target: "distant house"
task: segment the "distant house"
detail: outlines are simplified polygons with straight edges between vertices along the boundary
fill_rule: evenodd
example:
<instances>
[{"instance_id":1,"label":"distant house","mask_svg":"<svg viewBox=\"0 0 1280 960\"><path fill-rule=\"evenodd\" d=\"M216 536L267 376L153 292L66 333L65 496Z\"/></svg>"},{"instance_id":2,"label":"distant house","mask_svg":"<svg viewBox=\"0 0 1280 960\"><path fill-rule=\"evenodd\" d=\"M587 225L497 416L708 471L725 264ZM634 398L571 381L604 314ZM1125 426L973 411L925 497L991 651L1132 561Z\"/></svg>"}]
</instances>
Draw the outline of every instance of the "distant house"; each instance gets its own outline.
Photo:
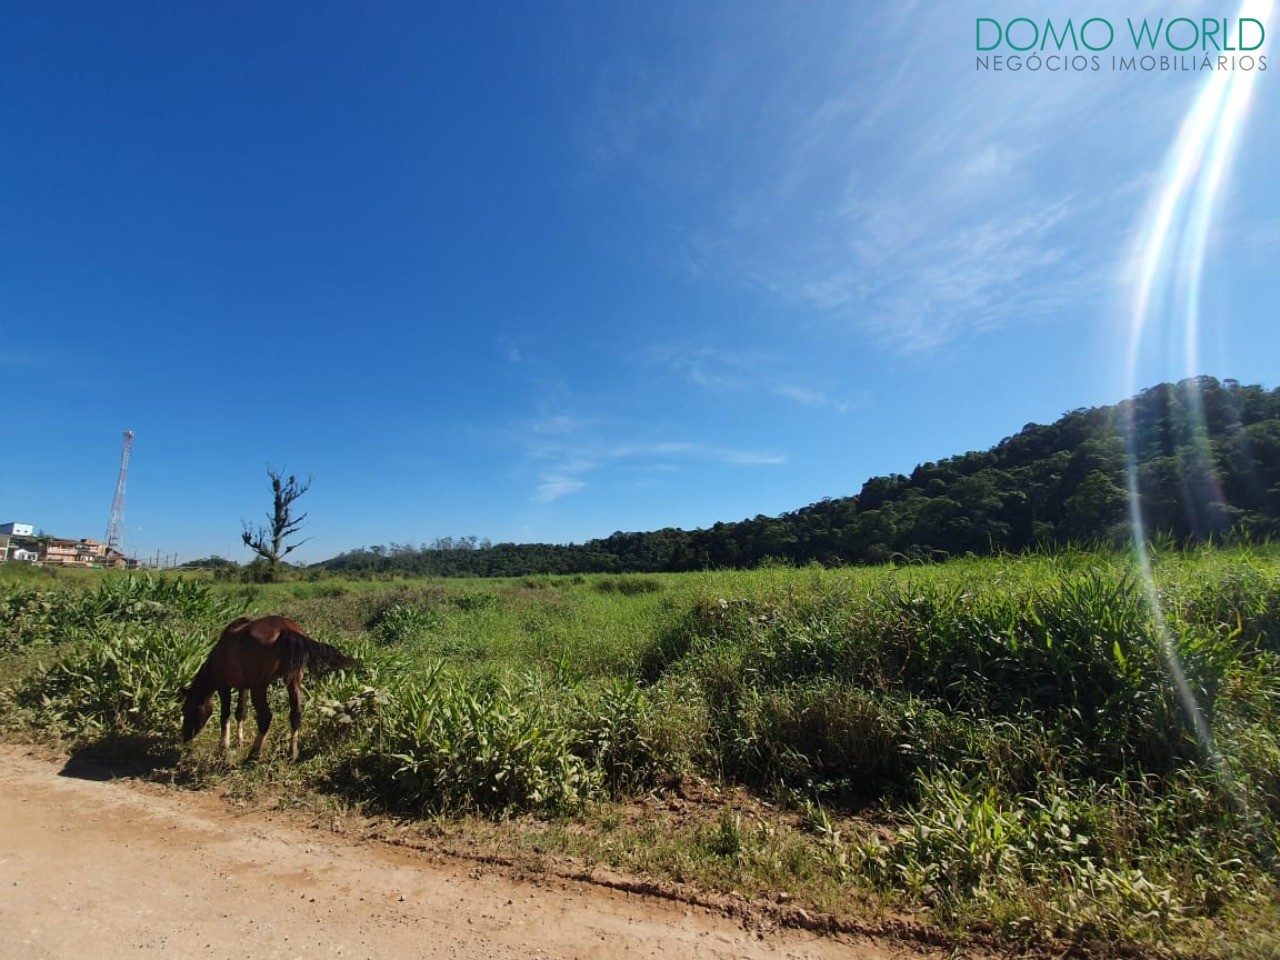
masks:
<instances>
[{"instance_id":1,"label":"distant house","mask_svg":"<svg viewBox=\"0 0 1280 960\"><path fill-rule=\"evenodd\" d=\"M108 551L105 545L97 541L89 539L74 540L59 538L50 538L44 542L42 554L40 558L43 563L50 565L77 566L90 566L108 563ZM112 551L115 558L123 559L116 551Z\"/></svg>"},{"instance_id":2,"label":"distant house","mask_svg":"<svg viewBox=\"0 0 1280 960\"><path fill-rule=\"evenodd\" d=\"M45 564L74 565L78 563L78 553L79 541L57 538L49 538L44 544L40 560Z\"/></svg>"},{"instance_id":3,"label":"distant house","mask_svg":"<svg viewBox=\"0 0 1280 960\"><path fill-rule=\"evenodd\" d=\"M106 545L91 539L81 539L78 544L77 561L88 564L103 563L107 558L107 549Z\"/></svg>"},{"instance_id":4,"label":"distant house","mask_svg":"<svg viewBox=\"0 0 1280 960\"><path fill-rule=\"evenodd\" d=\"M128 558L118 550L111 548L104 548L104 553L100 561L104 565L109 567L118 568L137 569L140 565L137 560Z\"/></svg>"},{"instance_id":5,"label":"distant house","mask_svg":"<svg viewBox=\"0 0 1280 960\"><path fill-rule=\"evenodd\" d=\"M13 560L42 563L46 565L91 567L104 566L134 569L138 566L137 561L125 557L119 550L108 548L106 544L89 538L73 539L42 536L33 536L31 524L7 523L0 526L0 561Z\"/></svg>"}]
</instances>

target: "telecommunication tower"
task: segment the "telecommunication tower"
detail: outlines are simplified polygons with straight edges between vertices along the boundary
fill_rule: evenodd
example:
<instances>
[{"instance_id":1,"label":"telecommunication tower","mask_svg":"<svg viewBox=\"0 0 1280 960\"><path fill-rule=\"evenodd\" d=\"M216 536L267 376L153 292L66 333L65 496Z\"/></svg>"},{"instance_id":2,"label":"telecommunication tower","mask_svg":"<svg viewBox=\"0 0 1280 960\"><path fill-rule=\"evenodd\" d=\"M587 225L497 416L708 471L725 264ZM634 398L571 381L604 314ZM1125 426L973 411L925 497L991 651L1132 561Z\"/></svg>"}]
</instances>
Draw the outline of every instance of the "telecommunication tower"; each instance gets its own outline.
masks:
<instances>
[{"instance_id":1,"label":"telecommunication tower","mask_svg":"<svg viewBox=\"0 0 1280 960\"><path fill-rule=\"evenodd\" d=\"M108 551L114 550L119 551L122 537L127 472L134 434L130 429L123 432L123 442L119 474L106 534L106 547Z\"/></svg>"}]
</instances>

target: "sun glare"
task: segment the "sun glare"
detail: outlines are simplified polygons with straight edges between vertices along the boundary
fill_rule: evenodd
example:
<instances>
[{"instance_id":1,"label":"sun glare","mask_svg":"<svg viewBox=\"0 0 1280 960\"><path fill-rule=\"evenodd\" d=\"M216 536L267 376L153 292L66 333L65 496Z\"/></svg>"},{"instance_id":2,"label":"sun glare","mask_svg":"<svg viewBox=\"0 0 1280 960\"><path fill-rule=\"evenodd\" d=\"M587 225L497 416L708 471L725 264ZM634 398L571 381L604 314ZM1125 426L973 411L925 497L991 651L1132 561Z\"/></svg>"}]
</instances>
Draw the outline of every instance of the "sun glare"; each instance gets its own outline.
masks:
<instances>
[{"instance_id":1,"label":"sun glare","mask_svg":"<svg viewBox=\"0 0 1280 960\"><path fill-rule=\"evenodd\" d=\"M1211 71L1190 106L1153 187L1127 268L1129 321L1125 395L1137 395L1143 363L1153 350L1169 349L1170 359L1188 378L1200 373L1201 299L1208 238L1216 207L1252 98L1257 71ZM1149 604L1162 639L1170 674L1207 756L1221 777L1227 777L1203 712L1189 684L1171 639L1152 575L1148 535L1143 522L1133 423L1134 404L1129 404L1126 430L1129 505L1134 547ZM1236 15L1267 22L1274 0L1245 0ZM1202 420L1195 429L1203 430L1203 413L1194 394L1190 403ZM1212 489L1218 488L1214 477L1206 478ZM1243 804L1242 792L1230 791Z\"/></svg>"}]
</instances>

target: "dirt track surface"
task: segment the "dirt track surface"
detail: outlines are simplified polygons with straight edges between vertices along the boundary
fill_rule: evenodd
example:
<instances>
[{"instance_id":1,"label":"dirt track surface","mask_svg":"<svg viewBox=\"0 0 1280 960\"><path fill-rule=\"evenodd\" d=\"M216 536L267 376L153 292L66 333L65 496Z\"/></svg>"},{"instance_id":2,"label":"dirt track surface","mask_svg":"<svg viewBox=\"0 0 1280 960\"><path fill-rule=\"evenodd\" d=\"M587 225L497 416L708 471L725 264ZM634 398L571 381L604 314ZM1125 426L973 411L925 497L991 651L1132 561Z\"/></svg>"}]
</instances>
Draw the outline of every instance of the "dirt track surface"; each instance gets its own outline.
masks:
<instances>
[{"instance_id":1,"label":"dirt track surface","mask_svg":"<svg viewBox=\"0 0 1280 960\"><path fill-rule=\"evenodd\" d=\"M839 939L795 931L753 932L732 919L691 907L581 884L523 882L505 874L376 843L350 840L307 826L291 815L237 811L219 798L130 781L94 781L81 771L29 755L20 747L0 744L0 957L10 960L37 958L206 957L229 958L498 958L830 958L885 960L923 956L909 944L891 941Z\"/></svg>"}]
</instances>

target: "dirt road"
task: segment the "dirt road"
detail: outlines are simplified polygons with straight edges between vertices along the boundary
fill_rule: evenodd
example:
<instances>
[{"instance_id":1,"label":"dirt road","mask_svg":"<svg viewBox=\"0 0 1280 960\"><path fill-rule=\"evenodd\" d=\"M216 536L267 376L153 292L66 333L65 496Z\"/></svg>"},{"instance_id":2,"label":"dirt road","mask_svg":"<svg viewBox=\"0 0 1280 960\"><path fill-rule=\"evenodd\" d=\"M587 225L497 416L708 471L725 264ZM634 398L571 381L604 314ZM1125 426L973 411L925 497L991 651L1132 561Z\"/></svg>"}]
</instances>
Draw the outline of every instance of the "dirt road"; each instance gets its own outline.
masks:
<instances>
[{"instance_id":1,"label":"dirt road","mask_svg":"<svg viewBox=\"0 0 1280 960\"><path fill-rule=\"evenodd\" d=\"M218 958L500 958L831 958L883 960L923 956L908 944L891 941L837 939L793 931L758 934L729 918L686 906L574 883L534 883L375 842L352 840L306 826L298 817L259 810L241 814L219 797L130 781L99 781L68 775L69 769L10 745L0 745L0 955L8 960L39 958L203 957Z\"/></svg>"}]
</instances>

